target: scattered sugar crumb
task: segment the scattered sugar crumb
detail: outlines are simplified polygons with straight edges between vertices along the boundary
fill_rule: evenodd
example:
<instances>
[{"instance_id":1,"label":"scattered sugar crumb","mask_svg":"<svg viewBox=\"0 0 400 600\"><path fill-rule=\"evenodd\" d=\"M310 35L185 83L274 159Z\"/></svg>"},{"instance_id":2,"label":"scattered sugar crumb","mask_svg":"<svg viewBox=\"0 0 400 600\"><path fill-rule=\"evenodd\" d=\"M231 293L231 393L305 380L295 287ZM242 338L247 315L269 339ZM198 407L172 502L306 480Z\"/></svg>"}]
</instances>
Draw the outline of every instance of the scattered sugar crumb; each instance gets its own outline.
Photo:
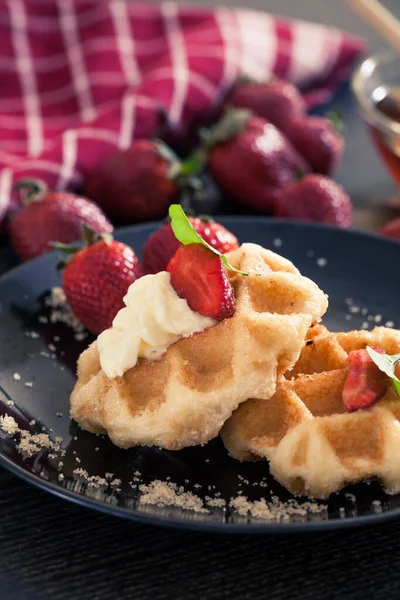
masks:
<instances>
[{"instance_id":1,"label":"scattered sugar crumb","mask_svg":"<svg viewBox=\"0 0 400 600\"><path fill-rule=\"evenodd\" d=\"M374 500L372 503L374 512L377 513L382 513L383 511L382 504L380 500Z\"/></svg>"},{"instance_id":2,"label":"scattered sugar crumb","mask_svg":"<svg viewBox=\"0 0 400 600\"><path fill-rule=\"evenodd\" d=\"M273 241L273 245L276 247L281 247L283 243L281 239L279 238L275 238Z\"/></svg>"},{"instance_id":3,"label":"scattered sugar crumb","mask_svg":"<svg viewBox=\"0 0 400 600\"><path fill-rule=\"evenodd\" d=\"M140 502L144 505L174 506L200 513L207 513L208 511L204 506L203 501L197 496L190 492L185 492L183 488L173 483L156 480L147 485L143 484L138 487L141 493Z\"/></svg>"},{"instance_id":4,"label":"scattered sugar crumb","mask_svg":"<svg viewBox=\"0 0 400 600\"><path fill-rule=\"evenodd\" d=\"M56 346L54 344L50 343L49 345L48 343L48 348L51 352L55 352L56 350Z\"/></svg>"},{"instance_id":5,"label":"scattered sugar crumb","mask_svg":"<svg viewBox=\"0 0 400 600\"><path fill-rule=\"evenodd\" d=\"M393 328L394 326L394 322L392 321L386 321L385 324L385 326L389 328Z\"/></svg>"},{"instance_id":6,"label":"scattered sugar crumb","mask_svg":"<svg viewBox=\"0 0 400 600\"><path fill-rule=\"evenodd\" d=\"M19 431L19 428L17 423L13 417L8 415L8 414L3 415L5 416L0 416L0 426L2 430L6 433L10 435L13 435Z\"/></svg>"},{"instance_id":7,"label":"scattered sugar crumb","mask_svg":"<svg viewBox=\"0 0 400 600\"><path fill-rule=\"evenodd\" d=\"M64 474L60 473L58 476L58 480L61 481L65 479L65 478Z\"/></svg>"},{"instance_id":8,"label":"scattered sugar crumb","mask_svg":"<svg viewBox=\"0 0 400 600\"><path fill-rule=\"evenodd\" d=\"M374 319L376 323L380 323L382 320L382 315L378 314L377 316L376 314Z\"/></svg>"},{"instance_id":9,"label":"scattered sugar crumb","mask_svg":"<svg viewBox=\"0 0 400 600\"><path fill-rule=\"evenodd\" d=\"M122 482L121 479L115 478L117 479L112 480L110 483L111 486L116 487L120 486Z\"/></svg>"},{"instance_id":10,"label":"scattered sugar crumb","mask_svg":"<svg viewBox=\"0 0 400 600\"><path fill-rule=\"evenodd\" d=\"M63 323L72 328L75 333L75 338L77 335L84 336L80 339L87 337L83 326L73 313L67 301L63 288L59 287L53 287L48 298L46 298L45 304L52 309L50 316L50 323Z\"/></svg>"},{"instance_id":11,"label":"scattered sugar crumb","mask_svg":"<svg viewBox=\"0 0 400 600\"><path fill-rule=\"evenodd\" d=\"M355 305L351 306L349 308L350 313L351 313L355 314L360 312L360 307Z\"/></svg>"},{"instance_id":12,"label":"scattered sugar crumb","mask_svg":"<svg viewBox=\"0 0 400 600\"><path fill-rule=\"evenodd\" d=\"M87 470L83 468L79 467L73 471L73 474L83 479L88 485L88 487L98 488L108 486L107 480L103 477L96 475L90 476Z\"/></svg>"},{"instance_id":13,"label":"scattered sugar crumb","mask_svg":"<svg viewBox=\"0 0 400 600\"><path fill-rule=\"evenodd\" d=\"M7 405L11 407L14 406L14 402L12 400L8 400L6 403Z\"/></svg>"},{"instance_id":14,"label":"scattered sugar crumb","mask_svg":"<svg viewBox=\"0 0 400 600\"><path fill-rule=\"evenodd\" d=\"M61 418L63 417L63 413L61 412L57 412L56 415L56 417Z\"/></svg>"},{"instance_id":15,"label":"scattered sugar crumb","mask_svg":"<svg viewBox=\"0 0 400 600\"><path fill-rule=\"evenodd\" d=\"M361 313L363 316L367 315L368 311L368 310L367 308L363 308L361 311Z\"/></svg>"},{"instance_id":16,"label":"scattered sugar crumb","mask_svg":"<svg viewBox=\"0 0 400 600\"><path fill-rule=\"evenodd\" d=\"M30 426L32 426L36 425L36 420L32 419L29 423Z\"/></svg>"},{"instance_id":17,"label":"scattered sugar crumb","mask_svg":"<svg viewBox=\"0 0 400 600\"><path fill-rule=\"evenodd\" d=\"M79 467L73 471L73 474L81 477L85 478L89 477L89 474L87 470L83 468Z\"/></svg>"},{"instance_id":18,"label":"scattered sugar crumb","mask_svg":"<svg viewBox=\"0 0 400 600\"><path fill-rule=\"evenodd\" d=\"M318 258L317 261L317 265L320 267L325 267L327 264L327 260L324 258Z\"/></svg>"},{"instance_id":19,"label":"scattered sugar crumb","mask_svg":"<svg viewBox=\"0 0 400 600\"><path fill-rule=\"evenodd\" d=\"M60 337L58 336L53 336L53 341L58 342L60 341Z\"/></svg>"},{"instance_id":20,"label":"scattered sugar crumb","mask_svg":"<svg viewBox=\"0 0 400 600\"><path fill-rule=\"evenodd\" d=\"M348 493L348 492L344 494L347 499L354 502L356 501L356 496L354 494L350 493Z\"/></svg>"},{"instance_id":21,"label":"scattered sugar crumb","mask_svg":"<svg viewBox=\"0 0 400 600\"><path fill-rule=\"evenodd\" d=\"M15 372L14 374L13 372L13 379L16 381L20 381L21 379L21 375L19 373Z\"/></svg>"},{"instance_id":22,"label":"scattered sugar crumb","mask_svg":"<svg viewBox=\"0 0 400 600\"><path fill-rule=\"evenodd\" d=\"M100 488L108 485L108 482L104 478L100 476L95 475L93 476L89 476L86 480L88 484L89 487Z\"/></svg>"},{"instance_id":23,"label":"scattered sugar crumb","mask_svg":"<svg viewBox=\"0 0 400 600\"><path fill-rule=\"evenodd\" d=\"M25 386L29 388L32 388L33 384L33 382L25 382Z\"/></svg>"},{"instance_id":24,"label":"scattered sugar crumb","mask_svg":"<svg viewBox=\"0 0 400 600\"><path fill-rule=\"evenodd\" d=\"M353 304L353 299L351 298L346 298L345 301L346 304L351 305Z\"/></svg>"},{"instance_id":25,"label":"scattered sugar crumb","mask_svg":"<svg viewBox=\"0 0 400 600\"><path fill-rule=\"evenodd\" d=\"M38 317L38 321L43 324L47 324L48 322L48 318L44 316L41 315Z\"/></svg>"},{"instance_id":26,"label":"scattered sugar crumb","mask_svg":"<svg viewBox=\"0 0 400 600\"><path fill-rule=\"evenodd\" d=\"M369 325L368 322L364 321L362 324L361 328L364 329L368 329Z\"/></svg>"},{"instance_id":27,"label":"scattered sugar crumb","mask_svg":"<svg viewBox=\"0 0 400 600\"><path fill-rule=\"evenodd\" d=\"M222 498L211 498L207 496L206 498L206 502L207 506L211 508L215 507L218 508L225 508L226 506L226 501Z\"/></svg>"},{"instance_id":28,"label":"scattered sugar crumb","mask_svg":"<svg viewBox=\"0 0 400 600\"><path fill-rule=\"evenodd\" d=\"M18 451L22 453L26 457L30 457L37 453L43 449L49 449L57 452L60 450L61 438L56 438L55 442L50 439L48 434L43 433L37 434L32 434L26 430L20 430L21 438L17 446Z\"/></svg>"},{"instance_id":29,"label":"scattered sugar crumb","mask_svg":"<svg viewBox=\"0 0 400 600\"><path fill-rule=\"evenodd\" d=\"M345 319L349 321L352 319L352 315L348 314L346 316L345 314Z\"/></svg>"},{"instance_id":30,"label":"scattered sugar crumb","mask_svg":"<svg viewBox=\"0 0 400 600\"><path fill-rule=\"evenodd\" d=\"M39 334L35 331L27 331L24 333L25 337L33 339L38 339L40 337Z\"/></svg>"},{"instance_id":31,"label":"scattered sugar crumb","mask_svg":"<svg viewBox=\"0 0 400 600\"><path fill-rule=\"evenodd\" d=\"M238 512L240 515L245 516L249 514L255 518L266 520L285 521L290 520L290 515L296 515L305 516L310 513L318 513L326 510L326 505L322 505L312 502L307 502L300 505L296 500L290 500L286 502L280 502L277 496L273 497L272 502L268 503L264 498L253 502L249 501L247 497L243 496L238 496L230 501L229 506Z\"/></svg>"}]
</instances>

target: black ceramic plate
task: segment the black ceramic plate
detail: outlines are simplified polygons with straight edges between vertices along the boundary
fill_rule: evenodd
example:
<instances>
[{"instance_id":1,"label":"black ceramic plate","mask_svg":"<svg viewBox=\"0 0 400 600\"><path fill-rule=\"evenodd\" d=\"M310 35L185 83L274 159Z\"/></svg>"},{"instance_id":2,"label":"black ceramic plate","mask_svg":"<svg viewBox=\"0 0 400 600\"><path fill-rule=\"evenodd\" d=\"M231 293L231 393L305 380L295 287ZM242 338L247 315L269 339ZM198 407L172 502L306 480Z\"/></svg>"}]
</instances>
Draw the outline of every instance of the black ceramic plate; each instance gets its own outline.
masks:
<instances>
[{"instance_id":1,"label":"black ceramic plate","mask_svg":"<svg viewBox=\"0 0 400 600\"><path fill-rule=\"evenodd\" d=\"M400 515L400 496L387 496L376 481L349 487L329 499L326 510L320 513L292 516L288 522L265 521L240 515L231 509L213 508L203 513L171 507L143 504L135 482L135 472L140 474L137 479L146 484L154 480L171 481L200 497L219 496L227 500L241 493L252 501L273 495L284 501L290 498L289 494L269 476L266 462L241 464L229 457L218 438L205 447L193 448L174 453L153 448L138 448L127 451L118 449L106 438L81 431L68 417L69 396L75 381L76 359L90 340L78 341L66 325L44 323L49 311L44 306L44 299L52 286L61 284L55 268L58 258L54 252L12 270L0 280L0 414L11 414L22 428L34 433L47 432L52 438L61 437L65 455L61 457L44 450L25 460L16 447L20 436L0 435L0 464L26 480L66 499L119 516L145 522L194 529L234 532L287 532L361 524ZM232 217L220 219L242 241L251 241L276 250L294 262L304 274L312 278L330 296L330 305L324 323L334 331L365 327L371 328L378 322L400 324L399 288L395 267L400 257L400 244L370 235L325 227L258 218ZM118 230L117 238L131 245L140 254L143 243L156 226L151 224ZM79 466L90 474L103 477L107 471L122 482L95 488L72 472ZM13 377L16 372L22 378L18 381ZM260 487L263 477L268 486Z\"/></svg>"}]
</instances>

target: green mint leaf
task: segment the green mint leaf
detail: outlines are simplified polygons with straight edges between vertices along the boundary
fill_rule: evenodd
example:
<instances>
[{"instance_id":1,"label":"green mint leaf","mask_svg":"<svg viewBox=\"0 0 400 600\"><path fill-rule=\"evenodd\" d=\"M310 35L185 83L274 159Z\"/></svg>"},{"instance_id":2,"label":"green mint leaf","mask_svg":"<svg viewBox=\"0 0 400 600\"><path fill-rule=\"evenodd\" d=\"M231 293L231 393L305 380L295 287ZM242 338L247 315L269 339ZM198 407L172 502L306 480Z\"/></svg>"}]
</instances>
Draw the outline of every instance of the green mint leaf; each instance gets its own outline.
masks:
<instances>
[{"instance_id":1,"label":"green mint leaf","mask_svg":"<svg viewBox=\"0 0 400 600\"><path fill-rule=\"evenodd\" d=\"M395 390L398 396L400 396L400 383L396 377L396 379L392 378L391 379L391 380L393 384Z\"/></svg>"},{"instance_id":2,"label":"green mint leaf","mask_svg":"<svg viewBox=\"0 0 400 600\"><path fill-rule=\"evenodd\" d=\"M370 357L379 369L388 376L391 380L394 386L396 392L400 397L400 379L396 376L395 371L396 367L400 362L400 354L393 355L381 354L377 352L371 347L367 347L366 349Z\"/></svg>"},{"instance_id":3,"label":"green mint leaf","mask_svg":"<svg viewBox=\"0 0 400 600\"><path fill-rule=\"evenodd\" d=\"M227 258L205 241L203 239L195 230L190 223L180 204L172 204L169 208L169 213L171 220L171 225L176 238L184 245L195 243L201 244L217 255L221 257L223 263L226 268L233 271L246 276L249 274L238 270L228 263Z\"/></svg>"}]
</instances>

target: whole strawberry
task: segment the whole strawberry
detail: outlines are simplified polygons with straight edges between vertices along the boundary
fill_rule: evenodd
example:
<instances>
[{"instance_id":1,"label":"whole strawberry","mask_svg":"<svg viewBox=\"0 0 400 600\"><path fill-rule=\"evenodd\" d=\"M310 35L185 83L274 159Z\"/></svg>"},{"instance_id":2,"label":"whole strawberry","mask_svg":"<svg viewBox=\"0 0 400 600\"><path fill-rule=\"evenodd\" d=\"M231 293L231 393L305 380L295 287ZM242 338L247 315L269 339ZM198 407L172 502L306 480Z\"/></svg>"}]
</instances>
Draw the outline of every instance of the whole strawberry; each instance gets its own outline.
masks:
<instances>
[{"instance_id":1,"label":"whole strawberry","mask_svg":"<svg viewBox=\"0 0 400 600\"><path fill-rule=\"evenodd\" d=\"M399 240L400 240L400 218L396 218L387 223L385 226L380 229L379 233L382 235Z\"/></svg>"},{"instance_id":2,"label":"whole strawberry","mask_svg":"<svg viewBox=\"0 0 400 600\"><path fill-rule=\"evenodd\" d=\"M352 207L350 198L342 187L329 178L321 175L313 174L309 174L299 181L289 186L283 191L275 211L276 216L286 218L312 221L344 227L350 227L352 223Z\"/></svg>"},{"instance_id":3,"label":"whole strawberry","mask_svg":"<svg viewBox=\"0 0 400 600\"><path fill-rule=\"evenodd\" d=\"M63 275L63 286L68 301L74 314L89 331L95 335L110 327L114 318L120 309L124 306L123 299L130 285L143 274L138 258L132 248L120 242L113 240L110 235L96 237L86 231L86 238L89 244L78 251L65 267ZM64 245L56 245L62 250Z\"/></svg>"},{"instance_id":4,"label":"whole strawberry","mask_svg":"<svg viewBox=\"0 0 400 600\"><path fill-rule=\"evenodd\" d=\"M263 119L251 116L250 112L243 109L228 112L212 130L206 143L208 150L208 165L213 178L224 194L241 204L262 213L269 213L273 210L284 188L295 181L299 172L305 173L310 170L307 164L284 135L271 123Z\"/></svg>"},{"instance_id":5,"label":"whole strawberry","mask_svg":"<svg viewBox=\"0 0 400 600\"><path fill-rule=\"evenodd\" d=\"M141 222L164 217L170 204L177 198L179 191L175 178L179 172L179 162L172 153L165 145L148 140L138 140L133 142L128 149L116 152L109 157L97 172L90 175L87 179L85 190L88 197L96 201L111 218L124 223L130 223Z\"/></svg>"},{"instance_id":6,"label":"whole strawberry","mask_svg":"<svg viewBox=\"0 0 400 600\"><path fill-rule=\"evenodd\" d=\"M335 128L331 120L325 118L317 117L300 116L293 119L289 124L285 132L293 145L310 166L313 171L317 173L328 175L334 171L343 153L344 145L344 138Z\"/></svg>"},{"instance_id":7,"label":"whole strawberry","mask_svg":"<svg viewBox=\"0 0 400 600\"><path fill-rule=\"evenodd\" d=\"M164 225L151 235L144 246L142 256L143 267L146 273L153 274L166 269L168 264L182 244L177 239L174 234L170 223ZM209 244L223 254L227 253L239 247L237 238L233 234L220 224L208 218L188 217L190 223L200 236Z\"/></svg>"},{"instance_id":8,"label":"whole strawberry","mask_svg":"<svg viewBox=\"0 0 400 600\"><path fill-rule=\"evenodd\" d=\"M81 238L82 224L86 225L98 233L104 232L109 233L113 231L113 227L99 207L87 199L68 192L49 190L43 181L30 179L22 179L15 184L14 189L21 191L22 203L20 209L13 213L9 220L8 229L11 245L18 256L24 261L41 255L52 249L51 243L56 240L67 244Z\"/></svg>"},{"instance_id":9,"label":"whole strawberry","mask_svg":"<svg viewBox=\"0 0 400 600\"><path fill-rule=\"evenodd\" d=\"M279 129L284 132L292 119L298 116L302 116L305 111L305 103L303 98L297 88L289 82L275 78L267 82L260 83L254 82L248 82L238 83L233 89L225 101L225 106L229 106L239 108L247 108L255 115L269 121Z\"/></svg>"}]
</instances>

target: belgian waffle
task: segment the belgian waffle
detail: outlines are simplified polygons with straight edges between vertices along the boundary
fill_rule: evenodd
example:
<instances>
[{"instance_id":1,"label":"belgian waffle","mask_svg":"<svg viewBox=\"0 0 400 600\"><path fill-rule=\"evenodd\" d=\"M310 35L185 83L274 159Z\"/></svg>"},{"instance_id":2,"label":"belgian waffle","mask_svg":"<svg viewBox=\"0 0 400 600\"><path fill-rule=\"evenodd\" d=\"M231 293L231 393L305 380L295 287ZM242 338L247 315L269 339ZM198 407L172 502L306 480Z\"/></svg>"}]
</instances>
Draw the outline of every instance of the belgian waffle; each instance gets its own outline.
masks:
<instances>
[{"instance_id":1,"label":"belgian waffle","mask_svg":"<svg viewBox=\"0 0 400 600\"><path fill-rule=\"evenodd\" d=\"M299 359L290 374L280 377L275 394L268 401L252 399L242 404L227 422L221 433L225 445L231 455L242 461L265 458L269 460L271 474L291 492L317 498L325 498L345 485L378 476L389 493L400 492L400 400L392 386L384 397L369 409L347 413L342 400L342 392L349 369L349 352L371 346L379 346L389 354L400 353L400 331L379 326L372 331L354 331L346 333L331 333L321 326L311 328Z\"/></svg>"},{"instance_id":2,"label":"belgian waffle","mask_svg":"<svg viewBox=\"0 0 400 600\"><path fill-rule=\"evenodd\" d=\"M309 326L320 319L327 307L327 298L314 282L302 276L292 263L278 255L253 244L245 244L227 256L232 266L249 273L248 277L230 271L229 276L235 291L236 307L234 316L188 338L182 338L168 348L165 354L157 361L139 359L138 363L121 377L109 380L101 369L96 343L92 344L81 356L78 362L78 380L71 396L71 415L83 428L93 432L107 433L113 442L123 448L138 445L154 445L172 450L205 443L217 435L224 423L241 402L250 397L268 398L275 392L277 377L292 367L298 358Z\"/></svg>"}]
</instances>

